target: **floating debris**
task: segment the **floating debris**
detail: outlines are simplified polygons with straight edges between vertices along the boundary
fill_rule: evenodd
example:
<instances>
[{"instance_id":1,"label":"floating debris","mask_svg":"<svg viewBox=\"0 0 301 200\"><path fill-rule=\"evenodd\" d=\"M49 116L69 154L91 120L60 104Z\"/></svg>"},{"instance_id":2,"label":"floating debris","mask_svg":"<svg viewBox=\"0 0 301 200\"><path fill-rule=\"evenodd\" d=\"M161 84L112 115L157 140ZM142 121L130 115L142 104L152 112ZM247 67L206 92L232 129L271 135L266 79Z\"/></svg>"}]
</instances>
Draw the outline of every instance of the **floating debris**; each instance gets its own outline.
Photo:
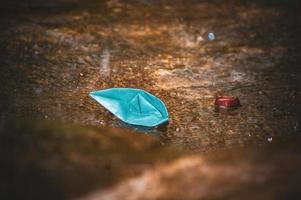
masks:
<instances>
[{"instance_id":1,"label":"floating debris","mask_svg":"<svg viewBox=\"0 0 301 200\"><path fill-rule=\"evenodd\" d=\"M121 120L129 124L149 127L153 127L167 122L169 117L167 109L164 103L160 99L149 93L141 89L129 88L113 88L91 92L90 96L98 102L113 114Z\"/></svg>"},{"instance_id":2,"label":"floating debris","mask_svg":"<svg viewBox=\"0 0 301 200\"><path fill-rule=\"evenodd\" d=\"M234 108L240 106L240 102L238 98L237 97L229 96L219 96L217 97L216 97L215 101L215 105L222 108Z\"/></svg>"},{"instance_id":3,"label":"floating debris","mask_svg":"<svg viewBox=\"0 0 301 200\"><path fill-rule=\"evenodd\" d=\"M215 40L215 34L211 32L209 33L208 34L208 39L211 40Z\"/></svg>"}]
</instances>

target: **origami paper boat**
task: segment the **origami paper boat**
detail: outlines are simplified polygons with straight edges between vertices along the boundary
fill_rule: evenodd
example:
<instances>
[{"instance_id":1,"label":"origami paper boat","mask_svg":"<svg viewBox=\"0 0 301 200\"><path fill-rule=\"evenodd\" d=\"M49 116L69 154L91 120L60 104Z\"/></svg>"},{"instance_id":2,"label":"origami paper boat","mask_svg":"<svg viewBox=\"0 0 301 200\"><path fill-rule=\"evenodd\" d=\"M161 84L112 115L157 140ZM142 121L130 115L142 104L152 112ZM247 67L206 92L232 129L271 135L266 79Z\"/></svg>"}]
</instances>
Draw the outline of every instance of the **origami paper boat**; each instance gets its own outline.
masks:
<instances>
[{"instance_id":1,"label":"origami paper boat","mask_svg":"<svg viewBox=\"0 0 301 200\"><path fill-rule=\"evenodd\" d=\"M127 88L111 88L113 89L108 89L90 92L90 96L121 120L129 124L142 126L153 127L161 124L167 122L169 117L167 109L164 103L160 99L153 95L141 89Z\"/></svg>"}]
</instances>

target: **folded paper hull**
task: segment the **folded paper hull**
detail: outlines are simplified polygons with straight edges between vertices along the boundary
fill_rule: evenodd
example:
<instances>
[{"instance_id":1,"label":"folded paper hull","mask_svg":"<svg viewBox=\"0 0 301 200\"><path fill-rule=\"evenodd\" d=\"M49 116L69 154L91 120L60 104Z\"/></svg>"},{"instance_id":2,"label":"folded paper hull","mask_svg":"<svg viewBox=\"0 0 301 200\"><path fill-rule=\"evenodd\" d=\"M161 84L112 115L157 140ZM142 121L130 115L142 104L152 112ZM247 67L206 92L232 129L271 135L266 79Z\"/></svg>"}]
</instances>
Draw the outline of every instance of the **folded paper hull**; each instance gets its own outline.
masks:
<instances>
[{"instance_id":1,"label":"folded paper hull","mask_svg":"<svg viewBox=\"0 0 301 200\"><path fill-rule=\"evenodd\" d=\"M91 92L90 96L121 120L129 124L142 126L153 127L161 124L167 122L169 117L167 109L164 103L160 99L153 95L141 89L129 88L112 88L110 89L100 90Z\"/></svg>"}]
</instances>

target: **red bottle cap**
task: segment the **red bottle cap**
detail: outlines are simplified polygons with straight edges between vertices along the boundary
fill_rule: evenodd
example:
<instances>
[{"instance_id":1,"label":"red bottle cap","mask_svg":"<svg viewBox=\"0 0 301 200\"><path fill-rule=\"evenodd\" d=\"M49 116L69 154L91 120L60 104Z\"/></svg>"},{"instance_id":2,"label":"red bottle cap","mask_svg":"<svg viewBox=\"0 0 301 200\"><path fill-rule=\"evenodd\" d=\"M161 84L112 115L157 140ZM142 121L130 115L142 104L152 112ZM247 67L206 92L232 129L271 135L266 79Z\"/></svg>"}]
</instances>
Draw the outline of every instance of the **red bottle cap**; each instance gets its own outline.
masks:
<instances>
[{"instance_id":1,"label":"red bottle cap","mask_svg":"<svg viewBox=\"0 0 301 200\"><path fill-rule=\"evenodd\" d=\"M215 101L215 105L219 106L220 107L230 108L231 107L236 107L240 106L240 102L238 98L237 97L229 96L220 96L216 97Z\"/></svg>"}]
</instances>

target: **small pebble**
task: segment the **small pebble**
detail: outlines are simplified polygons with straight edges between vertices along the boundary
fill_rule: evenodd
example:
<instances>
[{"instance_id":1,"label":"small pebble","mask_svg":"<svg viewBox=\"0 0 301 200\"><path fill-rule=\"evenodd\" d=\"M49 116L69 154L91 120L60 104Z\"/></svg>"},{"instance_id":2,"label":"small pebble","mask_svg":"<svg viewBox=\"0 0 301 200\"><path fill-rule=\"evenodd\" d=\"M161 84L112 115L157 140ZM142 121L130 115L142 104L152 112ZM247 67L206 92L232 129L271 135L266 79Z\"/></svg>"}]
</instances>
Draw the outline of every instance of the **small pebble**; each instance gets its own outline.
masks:
<instances>
[{"instance_id":1,"label":"small pebble","mask_svg":"<svg viewBox=\"0 0 301 200\"><path fill-rule=\"evenodd\" d=\"M33 47L34 50L38 50L39 48L39 47L36 43Z\"/></svg>"},{"instance_id":2,"label":"small pebble","mask_svg":"<svg viewBox=\"0 0 301 200\"><path fill-rule=\"evenodd\" d=\"M81 76L85 75L83 73L79 73L80 77Z\"/></svg>"},{"instance_id":3,"label":"small pebble","mask_svg":"<svg viewBox=\"0 0 301 200\"><path fill-rule=\"evenodd\" d=\"M41 95L43 91L42 88L37 88L34 90L37 95Z\"/></svg>"},{"instance_id":4,"label":"small pebble","mask_svg":"<svg viewBox=\"0 0 301 200\"><path fill-rule=\"evenodd\" d=\"M196 38L197 42L202 42L204 40L202 36L199 36Z\"/></svg>"},{"instance_id":5,"label":"small pebble","mask_svg":"<svg viewBox=\"0 0 301 200\"><path fill-rule=\"evenodd\" d=\"M298 122L296 122L294 128L295 131L298 131Z\"/></svg>"},{"instance_id":6,"label":"small pebble","mask_svg":"<svg viewBox=\"0 0 301 200\"><path fill-rule=\"evenodd\" d=\"M268 140L268 142L272 142L272 137L270 137L266 140Z\"/></svg>"}]
</instances>

